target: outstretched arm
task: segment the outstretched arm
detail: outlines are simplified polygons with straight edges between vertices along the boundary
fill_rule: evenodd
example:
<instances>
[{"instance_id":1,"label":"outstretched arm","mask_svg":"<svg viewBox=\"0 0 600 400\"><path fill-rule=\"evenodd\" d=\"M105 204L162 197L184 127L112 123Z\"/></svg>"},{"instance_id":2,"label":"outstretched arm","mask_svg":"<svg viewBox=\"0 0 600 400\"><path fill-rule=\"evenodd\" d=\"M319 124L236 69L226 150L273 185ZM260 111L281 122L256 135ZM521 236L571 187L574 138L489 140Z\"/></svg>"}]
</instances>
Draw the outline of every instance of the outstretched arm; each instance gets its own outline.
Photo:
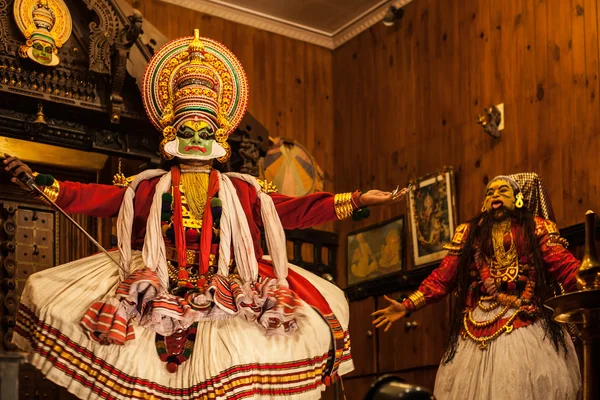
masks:
<instances>
[{"instance_id":1,"label":"outstretched arm","mask_svg":"<svg viewBox=\"0 0 600 400\"><path fill-rule=\"evenodd\" d=\"M349 218L356 209L385 204L399 200L406 194L407 189L393 193L376 190L371 190L365 193L358 191L353 193L335 194L321 192L299 197L291 197L276 193L270 193L284 229L306 228L335 220Z\"/></svg>"},{"instance_id":2,"label":"outstretched arm","mask_svg":"<svg viewBox=\"0 0 600 400\"><path fill-rule=\"evenodd\" d=\"M422 283L419 288L405 299L402 303L410 312L415 311L442 299L454 289L458 268L459 260L460 256L455 254L448 254L442 261L439 267L434 270Z\"/></svg>"},{"instance_id":3,"label":"outstretched arm","mask_svg":"<svg viewBox=\"0 0 600 400\"><path fill-rule=\"evenodd\" d=\"M95 184L85 184L74 182L61 182L54 180L52 184L43 188L45 194L67 213L80 214L84 214L96 217L111 217L116 216L118 212L125 193L125 188L107 185ZM10 181L20 186L25 192L30 190L23 184L15 177L24 173L32 175L34 174L29 166L16 157L8 157L3 162L5 170L15 175Z\"/></svg>"},{"instance_id":4,"label":"outstretched arm","mask_svg":"<svg viewBox=\"0 0 600 400\"><path fill-rule=\"evenodd\" d=\"M408 313L415 311L440 300L453 290L455 286L461 252L467 237L469 228L467 223L459 226L456 230L451 244L444 246L449 252L442 261L439 267L434 270L422 283L418 289L401 302L385 297L390 303L389 307L376 311L371 315L375 318L372 324L379 328L385 326L384 331L388 331L392 324L402 318Z\"/></svg>"}]
</instances>

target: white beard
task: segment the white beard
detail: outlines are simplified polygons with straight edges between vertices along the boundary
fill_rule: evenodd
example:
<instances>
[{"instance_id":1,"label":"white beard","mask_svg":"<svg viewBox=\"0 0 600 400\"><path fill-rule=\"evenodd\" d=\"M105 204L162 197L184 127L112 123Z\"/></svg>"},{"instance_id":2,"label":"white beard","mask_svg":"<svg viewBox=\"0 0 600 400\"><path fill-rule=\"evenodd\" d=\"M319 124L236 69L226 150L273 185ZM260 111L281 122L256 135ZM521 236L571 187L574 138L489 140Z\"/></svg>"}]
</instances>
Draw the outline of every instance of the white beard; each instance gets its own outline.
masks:
<instances>
[{"instance_id":1,"label":"white beard","mask_svg":"<svg viewBox=\"0 0 600 400\"><path fill-rule=\"evenodd\" d=\"M179 147L179 138L175 139L164 146L164 151L168 154L175 157L182 159L193 160L206 160L215 159L226 155L226 150L214 140L212 146L212 150L210 154L205 154L201 155L180 153L178 149Z\"/></svg>"}]
</instances>

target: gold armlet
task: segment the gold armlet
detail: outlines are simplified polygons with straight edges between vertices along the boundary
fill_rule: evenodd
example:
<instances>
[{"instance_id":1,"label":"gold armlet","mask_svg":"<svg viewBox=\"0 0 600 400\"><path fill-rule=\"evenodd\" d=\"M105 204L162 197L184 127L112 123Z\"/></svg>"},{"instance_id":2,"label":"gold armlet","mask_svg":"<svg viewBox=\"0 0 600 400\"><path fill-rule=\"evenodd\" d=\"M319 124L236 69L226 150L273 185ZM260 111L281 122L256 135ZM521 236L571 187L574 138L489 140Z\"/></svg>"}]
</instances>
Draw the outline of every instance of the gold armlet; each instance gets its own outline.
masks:
<instances>
[{"instance_id":1,"label":"gold armlet","mask_svg":"<svg viewBox=\"0 0 600 400\"><path fill-rule=\"evenodd\" d=\"M334 199L334 206L336 215L339 220L345 219L351 216L354 210L352 203L352 193L342 193L340 194L335 194Z\"/></svg>"},{"instance_id":2,"label":"gold armlet","mask_svg":"<svg viewBox=\"0 0 600 400\"><path fill-rule=\"evenodd\" d=\"M426 302L425 297L423 293L417 290L408 296L408 299L411 300L415 307L415 311L425 307L426 306Z\"/></svg>"},{"instance_id":3,"label":"gold armlet","mask_svg":"<svg viewBox=\"0 0 600 400\"><path fill-rule=\"evenodd\" d=\"M453 244L449 243L447 244L446 244L442 247L446 250L448 250L449 254L454 255L460 255L462 252L462 246L457 246Z\"/></svg>"},{"instance_id":4,"label":"gold armlet","mask_svg":"<svg viewBox=\"0 0 600 400\"><path fill-rule=\"evenodd\" d=\"M558 235L559 233L559 231L556 224L552 221L548 220L544 220L544 225L549 235Z\"/></svg>"}]
</instances>

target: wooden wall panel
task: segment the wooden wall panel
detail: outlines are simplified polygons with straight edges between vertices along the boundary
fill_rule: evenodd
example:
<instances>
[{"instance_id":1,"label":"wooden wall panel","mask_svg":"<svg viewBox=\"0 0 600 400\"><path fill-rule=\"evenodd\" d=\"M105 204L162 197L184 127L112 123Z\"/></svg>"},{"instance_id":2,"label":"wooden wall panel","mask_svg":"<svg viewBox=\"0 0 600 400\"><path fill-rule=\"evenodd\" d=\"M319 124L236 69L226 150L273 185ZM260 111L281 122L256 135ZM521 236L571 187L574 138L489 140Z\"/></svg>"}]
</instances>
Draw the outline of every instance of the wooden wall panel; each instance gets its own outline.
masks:
<instances>
[{"instance_id":1,"label":"wooden wall panel","mask_svg":"<svg viewBox=\"0 0 600 400\"><path fill-rule=\"evenodd\" d=\"M403 370L425 367L437 367L443 356L448 335L449 308L449 297L426 308L394 324L387 333L378 328L377 333L379 350L378 355L378 373L397 373ZM380 308L390 305L383 297L379 297L377 303ZM391 293L389 297L396 299L401 293Z\"/></svg>"},{"instance_id":2,"label":"wooden wall panel","mask_svg":"<svg viewBox=\"0 0 600 400\"><path fill-rule=\"evenodd\" d=\"M350 315L349 330L352 340L351 345L351 349L354 360L360 360L354 363L355 370L348 374L349 377L373 374L377 372L377 352L376 333L371 324L371 313L375 311L376 307L375 298L371 297L363 300L357 301L350 303Z\"/></svg>"},{"instance_id":3,"label":"wooden wall panel","mask_svg":"<svg viewBox=\"0 0 600 400\"><path fill-rule=\"evenodd\" d=\"M210 37L224 44L236 55L244 67L248 76L250 92L249 110L267 129L272 137L283 137L295 140L306 147L326 174L325 179L325 190L334 191L332 173L334 169L333 146L334 141L333 128L333 91L332 54L330 50L193 11L155 0L131 0L132 4L142 12L145 18L170 39L193 34L193 28L199 28L202 36ZM331 230L333 225L329 224L327 228Z\"/></svg>"},{"instance_id":4,"label":"wooden wall panel","mask_svg":"<svg viewBox=\"0 0 600 400\"><path fill-rule=\"evenodd\" d=\"M600 149L598 89L598 0L519 0L502 2L487 0L419 0L406 5L404 18L391 28L378 23L333 52L335 123L335 188L341 190L380 188L388 189L451 164L457 171L457 205L460 222L469 218L480 210L485 183L495 175L533 170L541 175L549 189L559 226L566 226L581 222L586 209L600 210L600 171L597 160ZM475 121L486 106L505 103L505 128L500 139L491 139ZM347 221L337 225L342 240L348 232L406 212L406 202L373 210L371 218L361 223ZM340 254L340 276L344 276L346 258L343 239Z\"/></svg>"}]
</instances>

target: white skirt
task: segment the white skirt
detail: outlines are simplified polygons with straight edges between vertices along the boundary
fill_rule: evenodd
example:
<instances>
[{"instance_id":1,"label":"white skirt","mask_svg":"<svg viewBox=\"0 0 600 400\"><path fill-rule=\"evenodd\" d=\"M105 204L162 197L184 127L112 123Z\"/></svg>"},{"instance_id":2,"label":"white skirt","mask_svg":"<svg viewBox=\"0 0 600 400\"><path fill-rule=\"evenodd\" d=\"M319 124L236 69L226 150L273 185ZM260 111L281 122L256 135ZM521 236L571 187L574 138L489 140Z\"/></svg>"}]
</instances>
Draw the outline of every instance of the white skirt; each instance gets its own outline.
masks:
<instances>
[{"instance_id":1,"label":"white skirt","mask_svg":"<svg viewBox=\"0 0 600 400\"><path fill-rule=\"evenodd\" d=\"M504 400L508 399L531 400L579 400L582 394L582 386L578 358L571 339L565 331L564 335L568 351L566 355L562 347L558 353L551 341L547 338L541 322L537 321L532 325L515 329L509 334L504 333L489 343L487 348L483 350L473 340L460 338L456 355L449 364L440 366L436 378L434 393L436 400ZM493 311L487 314L476 308L473 317L478 321L488 319L495 315L498 311ZM514 310L510 311L505 316L510 316Z\"/></svg>"},{"instance_id":2,"label":"white skirt","mask_svg":"<svg viewBox=\"0 0 600 400\"><path fill-rule=\"evenodd\" d=\"M168 373L155 348L155 333L134 324L135 339L121 345L103 345L90 339L78 324L92 303L102 300L114 293L119 284L117 268L103 253L93 256L40 272L30 277L23 291L13 342L19 347L29 353L28 361L36 367L50 380L82 399L108 398L113 399L197 399L201 398L232 399L250 398L319 399L325 387L322 383L322 374L330 357L332 343L330 327L316 311L303 302L303 316L297 320L299 330L290 336L276 335L265 335L258 325L240 317L230 319L198 323L196 339L190 359L181 364L175 373ZM289 267L304 277L325 297L344 330L346 345L338 373L342 375L354 370L350 354L348 331L349 308L343 293L339 288L298 267ZM141 266L141 252L135 252L131 264ZM113 257L119 258L118 252L112 252Z\"/></svg>"}]
</instances>

